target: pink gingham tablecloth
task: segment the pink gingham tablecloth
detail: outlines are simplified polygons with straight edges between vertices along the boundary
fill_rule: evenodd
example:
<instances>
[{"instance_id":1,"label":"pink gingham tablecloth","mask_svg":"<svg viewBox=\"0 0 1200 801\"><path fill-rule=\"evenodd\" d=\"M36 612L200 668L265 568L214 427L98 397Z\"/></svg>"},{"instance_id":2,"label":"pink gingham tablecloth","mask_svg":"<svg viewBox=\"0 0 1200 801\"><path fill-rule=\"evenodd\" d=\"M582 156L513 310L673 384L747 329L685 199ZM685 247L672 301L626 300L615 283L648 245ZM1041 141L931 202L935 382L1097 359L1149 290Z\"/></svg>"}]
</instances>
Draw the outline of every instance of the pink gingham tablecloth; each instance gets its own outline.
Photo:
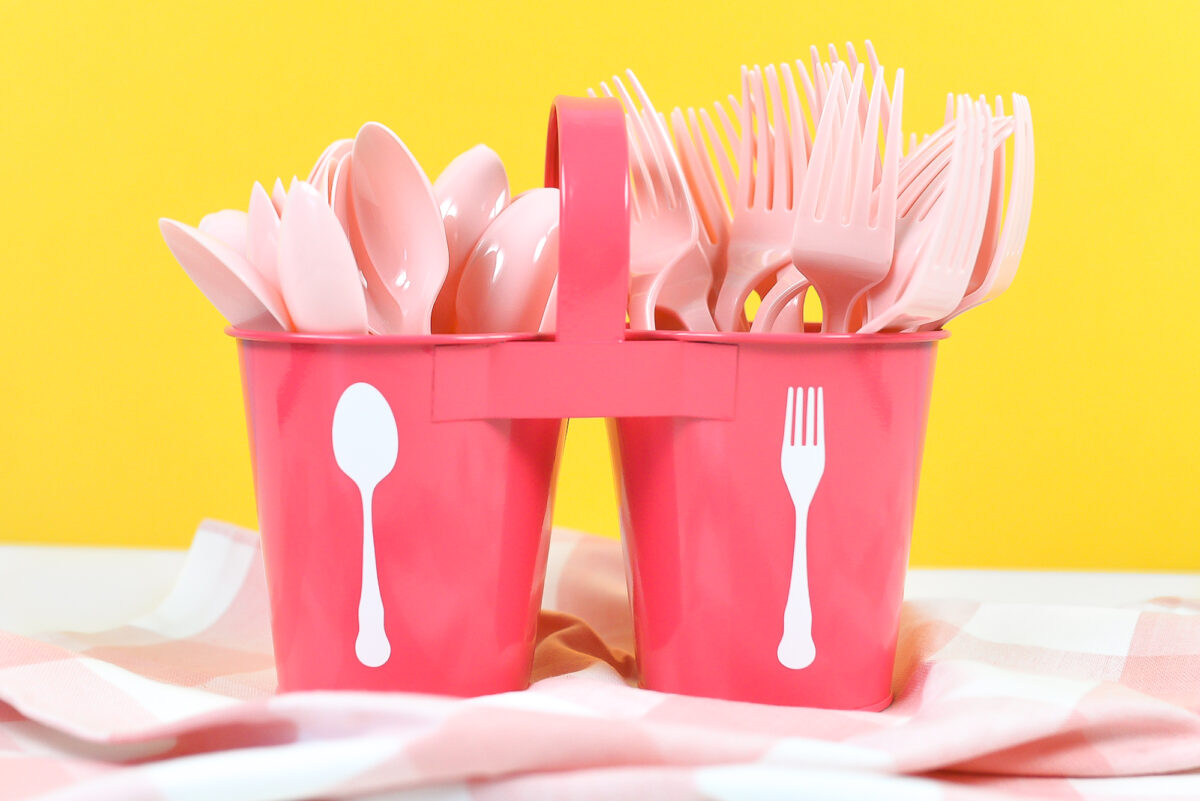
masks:
<instances>
[{"instance_id":1,"label":"pink gingham tablecloth","mask_svg":"<svg viewBox=\"0 0 1200 801\"><path fill-rule=\"evenodd\" d=\"M1200 602L1160 598L1135 607L1112 608L941 601L908 602L904 610L893 706L881 714L777 707L676 696L637 689L629 613L619 543L562 529L553 538L532 688L526 691L465 700L404 694L302 693L275 696L265 585L257 534L208 521L199 528L176 588L154 613L97 635L54 631L30 637L0 631L0 800L33 798L153 801L341 798L450 801L520 799L876 799L1200 799Z\"/></svg>"}]
</instances>

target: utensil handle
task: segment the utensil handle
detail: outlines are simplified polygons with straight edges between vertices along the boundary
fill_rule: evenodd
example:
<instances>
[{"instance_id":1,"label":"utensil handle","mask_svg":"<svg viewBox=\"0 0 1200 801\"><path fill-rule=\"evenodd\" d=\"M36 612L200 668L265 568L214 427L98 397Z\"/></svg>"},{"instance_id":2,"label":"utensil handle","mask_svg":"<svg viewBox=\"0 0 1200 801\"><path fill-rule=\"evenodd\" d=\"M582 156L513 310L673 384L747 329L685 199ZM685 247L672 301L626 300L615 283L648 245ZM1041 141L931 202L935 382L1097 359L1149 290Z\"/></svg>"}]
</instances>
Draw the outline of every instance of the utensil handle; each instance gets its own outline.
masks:
<instances>
[{"instance_id":1,"label":"utensil handle","mask_svg":"<svg viewBox=\"0 0 1200 801\"><path fill-rule=\"evenodd\" d=\"M629 275L628 146L623 110L617 99L557 96L551 109L547 140L545 185L560 188L558 308L556 340L564 342L619 342L625 338Z\"/></svg>"},{"instance_id":2,"label":"utensil handle","mask_svg":"<svg viewBox=\"0 0 1200 801\"><path fill-rule=\"evenodd\" d=\"M797 505L792 573L783 617L783 634L776 653L781 664L790 669L802 669L809 666L815 659L816 651L812 635L812 619L811 598L809 590L807 555L807 521L809 504Z\"/></svg>"},{"instance_id":3,"label":"utensil handle","mask_svg":"<svg viewBox=\"0 0 1200 801\"><path fill-rule=\"evenodd\" d=\"M362 580L358 613L359 630L355 645L356 656L361 663L369 667L379 667L390 658L391 648L384 626L384 611L379 584L375 553L372 509L374 487L360 487L363 512L363 543Z\"/></svg>"}]
</instances>

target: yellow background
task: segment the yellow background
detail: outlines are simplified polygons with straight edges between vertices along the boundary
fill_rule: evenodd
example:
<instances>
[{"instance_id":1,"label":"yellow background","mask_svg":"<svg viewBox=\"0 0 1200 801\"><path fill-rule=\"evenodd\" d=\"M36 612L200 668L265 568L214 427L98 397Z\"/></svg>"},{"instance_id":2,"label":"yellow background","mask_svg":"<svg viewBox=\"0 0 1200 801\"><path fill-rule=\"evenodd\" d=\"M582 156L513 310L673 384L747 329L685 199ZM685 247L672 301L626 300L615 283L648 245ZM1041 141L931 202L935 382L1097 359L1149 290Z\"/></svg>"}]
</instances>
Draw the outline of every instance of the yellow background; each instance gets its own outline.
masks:
<instances>
[{"instance_id":1,"label":"yellow background","mask_svg":"<svg viewBox=\"0 0 1200 801\"><path fill-rule=\"evenodd\" d=\"M184 546L202 516L255 524L234 344L222 332L223 322L171 258L156 229L159 215L193 222L214 209L245 206L252 181L304 175L326 143L375 118L396 129L433 176L458 152L482 140L504 156L516 190L539 182L547 106L555 93L578 93L624 67L634 67L660 107L703 104L737 89L739 64L805 58L808 44L873 39L886 66L906 68L905 128L924 133L940 124L945 92L1026 93L1034 111L1038 166L1033 218L1023 268L1007 295L952 324L953 336L941 346L913 546L914 564L1200 569L1200 386L1200 259L1196 36L1200 29L1200 2L1072 3L1020 0L999 3L779 2L329 3L4 2L0 7L3 187L0 242L3 247L0 538L12 541ZM602 423L575 423L561 477L557 522L613 534L617 518Z\"/></svg>"}]
</instances>

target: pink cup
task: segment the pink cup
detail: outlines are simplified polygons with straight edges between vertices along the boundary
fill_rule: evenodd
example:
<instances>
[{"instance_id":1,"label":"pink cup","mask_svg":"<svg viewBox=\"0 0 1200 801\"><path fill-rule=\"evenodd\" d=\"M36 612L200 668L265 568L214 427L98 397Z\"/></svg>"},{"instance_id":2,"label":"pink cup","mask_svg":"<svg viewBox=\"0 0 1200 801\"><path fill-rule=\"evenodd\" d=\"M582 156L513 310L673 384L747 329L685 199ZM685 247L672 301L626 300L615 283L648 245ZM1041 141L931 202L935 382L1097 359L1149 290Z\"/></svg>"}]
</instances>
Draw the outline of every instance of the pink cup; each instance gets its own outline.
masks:
<instances>
[{"instance_id":1,"label":"pink cup","mask_svg":"<svg viewBox=\"0 0 1200 801\"><path fill-rule=\"evenodd\" d=\"M733 417L725 420L682 417L623 418L615 420L615 447L641 685L655 690L762 703L875 710L888 704L934 359L936 333L908 335L656 334L644 338L735 343L738 355ZM820 414L806 421L808 388L820 388ZM790 448L783 446L790 403L797 410L791 428L801 435Z\"/></svg>"},{"instance_id":2,"label":"pink cup","mask_svg":"<svg viewBox=\"0 0 1200 801\"><path fill-rule=\"evenodd\" d=\"M272 628L280 690L350 689L424 692L467 696L527 687L543 580L557 455L565 426L560 419L435 422L432 412L435 352L439 346L466 347L510 339L502 337L325 337L238 331L243 383L272 614ZM375 387L389 405L397 426L399 455L392 470L376 487L372 502L375 561L390 656L381 666L365 665L355 651L364 581L363 507L358 487L337 465L330 430L341 393L360 381Z\"/></svg>"},{"instance_id":3,"label":"pink cup","mask_svg":"<svg viewBox=\"0 0 1200 801\"><path fill-rule=\"evenodd\" d=\"M230 330L238 344L272 619L272 631L280 690L369 690L422 692L467 696L522 689L528 685L543 583L556 468L566 416L597 400L588 387L608 388L594 373L595 339L619 340L624 325L599 312L623 305L628 240L618 237L629 216L624 204L626 152L623 120L615 101L559 100L551 120L546 183L562 188L560 259L558 332L553 339L531 336L322 336ZM364 393L391 423L366 429L367 450L389 439L386 476L371 488L370 502L339 463L333 433L340 402ZM597 242L571 234L589 225L613 236ZM643 373L657 375L659 349L639 361ZM607 269L587 269L597 258Z\"/></svg>"}]
</instances>

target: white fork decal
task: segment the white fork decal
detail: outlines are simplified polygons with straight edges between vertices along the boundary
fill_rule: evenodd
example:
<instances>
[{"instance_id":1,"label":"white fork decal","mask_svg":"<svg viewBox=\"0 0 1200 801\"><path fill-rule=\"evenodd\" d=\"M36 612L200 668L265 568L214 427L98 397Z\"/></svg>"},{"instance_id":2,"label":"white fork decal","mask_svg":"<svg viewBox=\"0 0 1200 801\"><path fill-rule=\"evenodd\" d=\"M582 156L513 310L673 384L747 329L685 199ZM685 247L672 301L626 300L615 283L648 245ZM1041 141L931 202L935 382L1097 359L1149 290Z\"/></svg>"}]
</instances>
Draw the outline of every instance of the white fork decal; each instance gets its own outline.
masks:
<instances>
[{"instance_id":1,"label":"white fork decal","mask_svg":"<svg viewBox=\"0 0 1200 801\"><path fill-rule=\"evenodd\" d=\"M795 509L795 536L791 578L783 619L783 634L776 653L780 663L790 669L802 669L811 665L817 655L812 635L812 613L808 582L807 547L807 524L809 509L825 468L825 445L823 399L823 388L807 387L807 401L804 387L788 388L781 459L781 470Z\"/></svg>"}]
</instances>

